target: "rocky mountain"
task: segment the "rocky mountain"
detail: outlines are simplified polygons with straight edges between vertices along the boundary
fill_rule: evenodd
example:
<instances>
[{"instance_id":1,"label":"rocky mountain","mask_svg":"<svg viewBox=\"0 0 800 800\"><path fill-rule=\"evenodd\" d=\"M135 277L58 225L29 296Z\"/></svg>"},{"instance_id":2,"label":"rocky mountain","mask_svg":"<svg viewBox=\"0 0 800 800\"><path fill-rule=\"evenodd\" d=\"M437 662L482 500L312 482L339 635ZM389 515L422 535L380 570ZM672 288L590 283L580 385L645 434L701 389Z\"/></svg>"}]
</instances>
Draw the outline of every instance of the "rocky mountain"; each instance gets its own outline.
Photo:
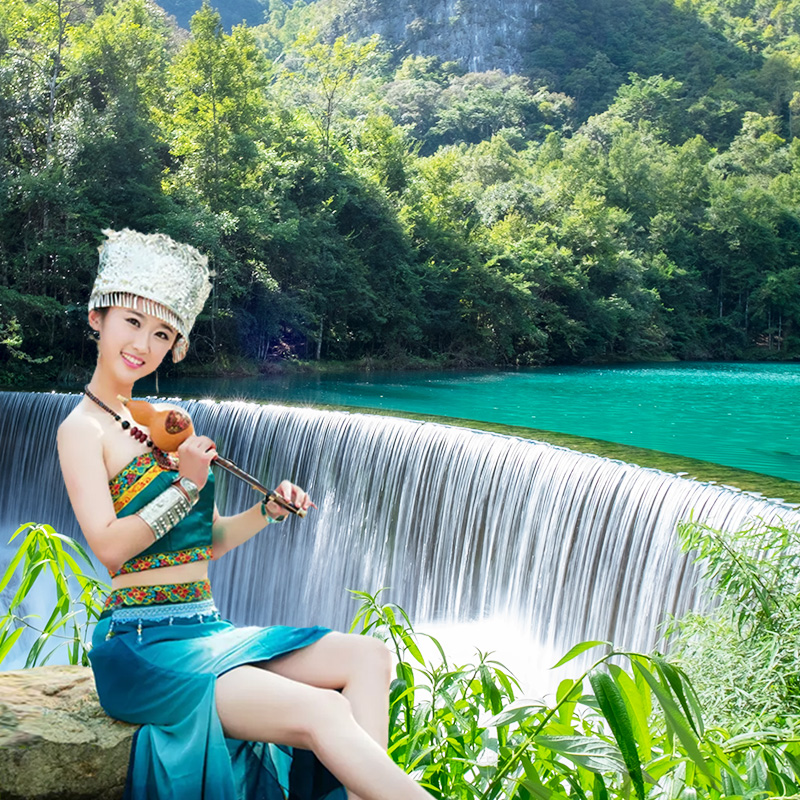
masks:
<instances>
[{"instance_id":1,"label":"rocky mountain","mask_svg":"<svg viewBox=\"0 0 800 800\"><path fill-rule=\"evenodd\" d=\"M313 6L308 16L328 40L347 33L350 38L368 37L376 33L398 53L440 57L444 61L457 61L467 71L502 70L509 73L522 71L526 45L545 0L401 0L311 0L306 5ZM251 26L263 23L270 8L270 0L212 0L212 4L220 13L223 26L228 30L234 25L245 21ZM202 0L161 0L158 4L184 28L188 28L191 16L201 6Z\"/></svg>"},{"instance_id":2,"label":"rocky mountain","mask_svg":"<svg viewBox=\"0 0 800 800\"><path fill-rule=\"evenodd\" d=\"M483 71L499 69L509 73L523 71L523 57L531 32L535 27L544 0L403 0L318 0L315 16L324 21L323 30L328 35L366 36L376 33L399 52L427 56L437 56L446 61L457 61L468 71Z\"/></svg>"}]
</instances>

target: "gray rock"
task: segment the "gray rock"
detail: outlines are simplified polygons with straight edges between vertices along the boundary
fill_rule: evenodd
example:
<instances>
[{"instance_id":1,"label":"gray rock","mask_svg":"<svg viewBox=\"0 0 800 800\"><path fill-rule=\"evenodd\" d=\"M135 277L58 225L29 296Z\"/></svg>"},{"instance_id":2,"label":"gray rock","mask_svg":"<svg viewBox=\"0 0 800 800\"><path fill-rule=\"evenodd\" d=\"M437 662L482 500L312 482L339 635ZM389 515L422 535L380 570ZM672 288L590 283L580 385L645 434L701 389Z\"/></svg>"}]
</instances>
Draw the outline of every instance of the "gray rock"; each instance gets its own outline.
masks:
<instances>
[{"instance_id":1,"label":"gray rock","mask_svg":"<svg viewBox=\"0 0 800 800\"><path fill-rule=\"evenodd\" d=\"M99 704L91 669L78 666L47 666L24 670L0 672L0 797L4 800L115 800L122 797L132 739L136 726L113 720L104 713Z\"/></svg>"}]
</instances>

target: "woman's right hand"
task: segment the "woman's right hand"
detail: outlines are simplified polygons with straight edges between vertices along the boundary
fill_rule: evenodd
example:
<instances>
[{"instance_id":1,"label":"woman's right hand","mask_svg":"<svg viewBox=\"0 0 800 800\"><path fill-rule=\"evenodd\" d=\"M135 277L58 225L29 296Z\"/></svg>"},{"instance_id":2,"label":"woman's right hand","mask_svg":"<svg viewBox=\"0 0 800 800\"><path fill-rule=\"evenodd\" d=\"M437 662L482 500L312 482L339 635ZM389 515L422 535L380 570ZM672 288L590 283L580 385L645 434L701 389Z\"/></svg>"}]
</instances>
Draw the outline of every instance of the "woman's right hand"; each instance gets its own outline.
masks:
<instances>
[{"instance_id":1,"label":"woman's right hand","mask_svg":"<svg viewBox=\"0 0 800 800\"><path fill-rule=\"evenodd\" d=\"M207 482L209 465L217 455L215 443L207 436L190 435L177 449L179 460L179 476L191 479L197 486L201 491Z\"/></svg>"}]
</instances>

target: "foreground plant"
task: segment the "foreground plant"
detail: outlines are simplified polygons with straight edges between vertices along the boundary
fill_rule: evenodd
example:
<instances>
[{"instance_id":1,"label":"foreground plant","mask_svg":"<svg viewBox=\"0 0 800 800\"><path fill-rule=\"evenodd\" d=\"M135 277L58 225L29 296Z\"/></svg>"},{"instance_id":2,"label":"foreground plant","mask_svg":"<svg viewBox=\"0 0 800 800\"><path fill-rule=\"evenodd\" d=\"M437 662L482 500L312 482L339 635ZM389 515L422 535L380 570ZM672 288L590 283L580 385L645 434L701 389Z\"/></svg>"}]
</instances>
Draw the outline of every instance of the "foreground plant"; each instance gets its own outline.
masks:
<instances>
[{"instance_id":1,"label":"foreground plant","mask_svg":"<svg viewBox=\"0 0 800 800\"><path fill-rule=\"evenodd\" d=\"M756 520L744 529L733 533L722 531L694 522L679 525L678 534L684 552L695 552L717 602L709 614L690 613L671 623L669 633L677 634L672 649L677 660L691 676L711 722L740 734L764 726L783 731L785 736L800 735L800 531L796 524L769 524Z\"/></svg>"},{"instance_id":2,"label":"foreground plant","mask_svg":"<svg viewBox=\"0 0 800 800\"><path fill-rule=\"evenodd\" d=\"M591 641L576 645L554 666L559 667L593 650L601 651L591 667L577 678L560 683L553 703L522 698L519 684L503 665L478 651L476 664L454 665L434 637L427 637L439 653L435 660L425 659L408 616L396 605L378 603L378 594L353 592L362 601L351 628L390 641L397 658L396 678L391 685L390 754L439 800L637 800L800 799L800 741L788 726L763 728L756 722L732 735L724 725L705 728L701 701L683 669L661 656L618 651L609 642ZM88 638L109 586L84 572L73 554L92 568L91 562L80 544L46 526L27 523L10 538L24 537L0 582L1 593L19 571L19 584L0 622L0 663L28 626L40 633L27 656L25 667L46 663L58 646L43 656L44 647L56 639L68 642L69 662L88 665ZM682 529L686 546L700 551L723 594L732 598L729 613L740 636L790 636L797 629L798 532L779 527L768 529L769 559L740 553L734 540L702 526ZM774 719L786 723L793 720L797 658L769 662L781 666L772 684L760 687L747 677L748 664L740 665L738 690L767 695L772 691L783 697L784 711ZM47 573L56 584L56 606L44 626L36 626L16 612ZM767 672L755 671L758 680L767 680Z\"/></svg>"},{"instance_id":3,"label":"foreground plant","mask_svg":"<svg viewBox=\"0 0 800 800\"><path fill-rule=\"evenodd\" d=\"M661 656L616 651L608 642L591 641L574 646L555 666L561 666L596 647L605 651L578 679L562 681L553 704L516 698L521 687L502 665L479 652L475 665L451 665L438 642L430 636L441 660L425 660L406 612L392 604L379 604L377 595L354 591L361 603L351 629L380 636L392 645L397 658L397 676L392 685L390 747L393 758L440 800L473 799L609 800L613 798L669 799L794 797L800 790L800 743L766 731L732 738L722 729L704 730L701 707L686 674Z\"/></svg>"},{"instance_id":4,"label":"foreground plant","mask_svg":"<svg viewBox=\"0 0 800 800\"><path fill-rule=\"evenodd\" d=\"M1 664L24 631L30 628L39 634L29 651L25 663L25 668L45 664L57 649L65 644L70 664L88 665L88 642L91 624L97 620L102 610L102 601L109 590L108 585L84 572L73 553L94 571L94 567L85 550L76 541L55 531L51 526L45 524L25 523L10 537L9 544L20 535L24 537L0 581L0 592L4 591L15 574L19 571L19 583L7 608L0 608L0 662ZM56 592L56 603L48 619L42 624L35 624L30 621L39 615L19 616L18 611L35 586L41 592L43 579L47 574L51 576ZM55 642L55 647L43 655L44 647Z\"/></svg>"}]
</instances>

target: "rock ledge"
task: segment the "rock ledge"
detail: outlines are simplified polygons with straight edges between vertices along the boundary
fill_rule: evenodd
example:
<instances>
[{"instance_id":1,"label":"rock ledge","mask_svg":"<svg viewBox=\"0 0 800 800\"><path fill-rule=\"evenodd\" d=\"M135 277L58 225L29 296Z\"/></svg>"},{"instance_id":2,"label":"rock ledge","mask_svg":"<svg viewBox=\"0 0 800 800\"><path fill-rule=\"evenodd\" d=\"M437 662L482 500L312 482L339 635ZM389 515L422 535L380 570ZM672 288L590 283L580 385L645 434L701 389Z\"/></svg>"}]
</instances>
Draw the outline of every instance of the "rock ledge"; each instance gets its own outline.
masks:
<instances>
[{"instance_id":1,"label":"rock ledge","mask_svg":"<svg viewBox=\"0 0 800 800\"><path fill-rule=\"evenodd\" d=\"M76 666L46 666L24 670L0 672L0 797L5 800L117 800L122 797L132 738L136 726L113 720L105 714L99 704L91 668Z\"/></svg>"}]
</instances>

